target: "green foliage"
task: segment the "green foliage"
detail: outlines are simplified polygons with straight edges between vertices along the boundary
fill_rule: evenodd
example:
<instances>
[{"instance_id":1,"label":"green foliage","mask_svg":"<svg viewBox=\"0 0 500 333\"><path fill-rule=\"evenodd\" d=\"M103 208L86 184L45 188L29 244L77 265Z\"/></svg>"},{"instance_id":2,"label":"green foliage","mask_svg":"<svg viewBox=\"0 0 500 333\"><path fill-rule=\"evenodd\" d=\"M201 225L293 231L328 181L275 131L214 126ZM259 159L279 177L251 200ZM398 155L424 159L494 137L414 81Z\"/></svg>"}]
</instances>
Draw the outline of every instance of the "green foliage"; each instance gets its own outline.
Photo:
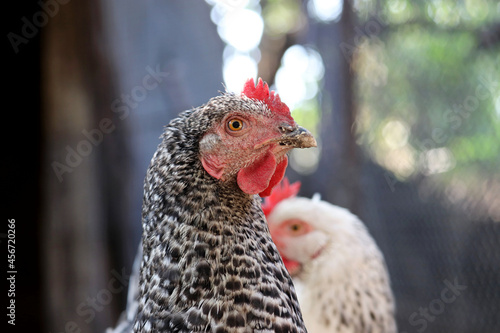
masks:
<instances>
[{"instance_id":1,"label":"green foliage","mask_svg":"<svg viewBox=\"0 0 500 333\"><path fill-rule=\"evenodd\" d=\"M269 35L274 36L285 34L297 29L297 24L300 24L301 20L300 2L296 0L269 0L263 10L262 15L265 22L266 30Z\"/></svg>"},{"instance_id":2,"label":"green foliage","mask_svg":"<svg viewBox=\"0 0 500 333\"><path fill-rule=\"evenodd\" d=\"M317 137L319 133L319 126L321 114L320 113L320 108L317 99L310 99L304 101L298 105L293 109L292 114L296 122L302 126L308 129L311 133Z\"/></svg>"},{"instance_id":3,"label":"green foliage","mask_svg":"<svg viewBox=\"0 0 500 333\"><path fill-rule=\"evenodd\" d=\"M379 5L380 22L387 24L378 33L365 40L358 48L353 63L357 76L357 94L360 104L358 127L359 141L378 163L391 170L402 180L420 173L445 173L443 179L452 179L454 173L486 178L500 176L500 44L487 49L479 48L479 34L492 27L492 23L500 24L500 5L495 1L428 1L412 2L401 0L388 0ZM408 132L407 140L399 145L391 144L394 137L389 130L395 128ZM368 7L358 6L359 19L369 18L367 7L373 8L373 2L358 2ZM447 167L435 167L440 163Z\"/></svg>"}]
</instances>

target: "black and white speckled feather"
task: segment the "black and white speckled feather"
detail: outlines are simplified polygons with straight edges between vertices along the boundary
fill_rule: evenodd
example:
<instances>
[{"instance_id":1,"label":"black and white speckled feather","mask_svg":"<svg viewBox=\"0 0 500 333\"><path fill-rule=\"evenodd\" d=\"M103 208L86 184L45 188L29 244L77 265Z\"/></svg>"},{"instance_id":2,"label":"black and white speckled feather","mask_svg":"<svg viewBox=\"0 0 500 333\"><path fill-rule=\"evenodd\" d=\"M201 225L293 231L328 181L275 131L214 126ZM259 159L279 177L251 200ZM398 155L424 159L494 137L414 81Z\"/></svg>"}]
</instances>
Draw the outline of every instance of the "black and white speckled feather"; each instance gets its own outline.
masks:
<instances>
[{"instance_id":1,"label":"black and white speckled feather","mask_svg":"<svg viewBox=\"0 0 500 333\"><path fill-rule=\"evenodd\" d=\"M271 238L258 196L247 194L240 190L234 177L221 181L209 175L204 169L200 161L199 143L205 133L231 111L266 114L271 114L264 103L230 94L225 94L210 100L206 105L184 112L166 127L162 141L153 158L145 180L143 210L142 214L143 228L142 246L143 254L141 263L137 313L133 327L133 332L306 332L291 279Z\"/></svg>"}]
</instances>

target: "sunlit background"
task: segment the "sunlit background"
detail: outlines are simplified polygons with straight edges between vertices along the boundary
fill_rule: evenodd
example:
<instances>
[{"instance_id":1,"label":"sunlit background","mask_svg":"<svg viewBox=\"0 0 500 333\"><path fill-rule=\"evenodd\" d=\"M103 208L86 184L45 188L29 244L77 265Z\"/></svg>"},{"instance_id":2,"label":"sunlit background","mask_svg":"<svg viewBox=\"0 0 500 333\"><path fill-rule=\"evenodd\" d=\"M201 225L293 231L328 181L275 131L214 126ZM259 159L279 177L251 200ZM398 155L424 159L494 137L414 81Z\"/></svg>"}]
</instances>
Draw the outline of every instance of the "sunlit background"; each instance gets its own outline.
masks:
<instances>
[{"instance_id":1,"label":"sunlit background","mask_svg":"<svg viewBox=\"0 0 500 333\"><path fill-rule=\"evenodd\" d=\"M331 203L350 209L364 221L386 258L397 303L399 332L500 333L500 3L495 0L349 0L191 0L175 1L91 0L38 2L9 11L6 38L9 47L8 114L19 118L4 124L9 133L5 163L8 214L18 219L17 282L18 330L46 332L101 332L116 322L125 303L128 274L141 236L141 211L144 176L165 125L181 111L198 106L224 91L239 93L246 79L262 77L290 108L295 121L315 133L319 148L292 151L286 177L302 183L300 195L310 197L316 192ZM410 317L439 297L446 281L456 280L468 288L423 328ZM108 283L119 280L119 291L111 292Z\"/></svg>"},{"instance_id":2,"label":"sunlit background","mask_svg":"<svg viewBox=\"0 0 500 333\"><path fill-rule=\"evenodd\" d=\"M496 221L500 221L500 190L497 177L500 164L500 97L499 72L500 52L481 46L481 28L499 21L500 5L485 1L466 1L459 3L452 1L432 1L415 4L409 1L353 1L353 8L361 23L354 30L355 35L354 44L341 46L344 56L349 57L351 69L356 75L357 117L355 124L356 143L378 164L391 172L397 181L406 181L421 176L433 179L452 204L460 204L486 188L494 192L486 200L488 215ZM344 1L312 0L302 4L298 1L267 1L263 7L260 1L224 1L206 0L212 6L211 17L224 44L223 71L225 86L228 91L238 92L248 77L257 77L261 54L259 47L265 29L268 35L277 36L303 29L305 18L323 24L334 24L340 20ZM320 103L323 78L325 73L323 59L314 44L298 43L288 46L284 52L272 86L290 107L299 122L305 121L316 134L322 116ZM292 168L302 174L313 173L318 166L320 150L292 151ZM498 40L498 26L493 33Z\"/></svg>"}]
</instances>

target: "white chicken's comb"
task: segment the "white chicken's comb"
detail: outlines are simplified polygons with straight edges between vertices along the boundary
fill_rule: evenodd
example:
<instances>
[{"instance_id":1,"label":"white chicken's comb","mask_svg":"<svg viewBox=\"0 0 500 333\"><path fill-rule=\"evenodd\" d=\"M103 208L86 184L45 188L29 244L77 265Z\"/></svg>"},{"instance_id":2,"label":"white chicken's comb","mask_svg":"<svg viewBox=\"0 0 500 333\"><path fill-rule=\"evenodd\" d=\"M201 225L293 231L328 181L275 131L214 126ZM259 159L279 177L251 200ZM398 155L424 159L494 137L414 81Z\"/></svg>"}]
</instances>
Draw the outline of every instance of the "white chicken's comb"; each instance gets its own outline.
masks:
<instances>
[{"instance_id":1,"label":"white chicken's comb","mask_svg":"<svg viewBox=\"0 0 500 333\"><path fill-rule=\"evenodd\" d=\"M317 202L321 201L321 194L319 193L315 193L312 197L311 199L313 202Z\"/></svg>"}]
</instances>

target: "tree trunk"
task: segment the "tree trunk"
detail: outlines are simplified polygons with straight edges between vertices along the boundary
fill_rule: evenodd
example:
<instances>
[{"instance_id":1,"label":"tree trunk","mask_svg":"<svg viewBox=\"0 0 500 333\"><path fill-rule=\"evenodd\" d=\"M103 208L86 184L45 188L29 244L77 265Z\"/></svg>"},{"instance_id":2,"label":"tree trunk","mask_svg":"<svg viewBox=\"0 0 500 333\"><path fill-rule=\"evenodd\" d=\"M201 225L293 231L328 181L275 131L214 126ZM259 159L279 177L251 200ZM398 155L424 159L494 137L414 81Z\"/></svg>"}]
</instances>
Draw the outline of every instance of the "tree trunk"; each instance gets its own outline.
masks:
<instances>
[{"instance_id":1,"label":"tree trunk","mask_svg":"<svg viewBox=\"0 0 500 333\"><path fill-rule=\"evenodd\" d=\"M322 114L320 133L321 156L318 171L307 178L303 183L310 183L309 187L322 194L323 199L347 208L356 213L359 209L359 154L353 131L356 112L356 106L354 100L353 74L350 65L351 58L345 58L341 48L342 43L353 45L354 30L353 13L350 1L344 1L343 13L339 22L323 23L312 23L311 25L308 39L312 44L317 46L325 64L324 86L321 104Z\"/></svg>"},{"instance_id":2,"label":"tree trunk","mask_svg":"<svg viewBox=\"0 0 500 333\"><path fill-rule=\"evenodd\" d=\"M108 301L106 292L100 292L106 284L108 261L105 244L106 211L100 186L104 175L100 167L103 163L101 142L105 142L107 133L113 124L109 107L114 90L110 78L112 77L106 50L100 44L103 40L101 14L98 1L70 2L59 9L58 14L52 17L43 33L42 48L42 87L46 149L43 164L44 212L43 255L45 262L45 298L48 330L59 332L79 328L84 332L94 331L110 320L109 308L102 305Z\"/></svg>"},{"instance_id":3,"label":"tree trunk","mask_svg":"<svg viewBox=\"0 0 500 333\"><path fill-rule=\"evenodd\" d=\"M159 137L165 125L182 110L200 105L222 90L222 43L210 18L210 8L206 3L194 0L179 2L138 2L134 1L102 2L98 0L63 4L44 30L42 47L44 127L46 146L43 162L43 246L45 293L44 297L48 331L102 332L106 327L114 326L124 303L132 261L140 239L143 180L149 162L160 141Z\"/></svg>"}]
</instances>

